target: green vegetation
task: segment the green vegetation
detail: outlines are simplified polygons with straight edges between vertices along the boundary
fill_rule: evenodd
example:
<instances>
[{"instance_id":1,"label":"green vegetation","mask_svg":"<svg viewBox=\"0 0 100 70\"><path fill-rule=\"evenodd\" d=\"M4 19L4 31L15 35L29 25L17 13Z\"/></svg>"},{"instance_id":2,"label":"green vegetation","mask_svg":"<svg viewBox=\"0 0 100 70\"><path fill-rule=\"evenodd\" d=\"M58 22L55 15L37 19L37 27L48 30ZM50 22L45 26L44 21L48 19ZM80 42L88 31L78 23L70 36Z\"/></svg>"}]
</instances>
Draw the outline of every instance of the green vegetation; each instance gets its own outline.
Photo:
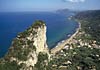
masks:
<instances>
[{"instance_id":1,"label":"green vegetation","mask_svg":"<svg viewBox=\"0 0 100 70\"><path fill-rule=\"evenodd\" d=\"M25 31L18 34L20 37L18 38L24 38L28 36L29 36L30 32L27 31L29 30L25 30Z\"/></svg>"},{"instance_id":2,"label":"green vegetation","mask_svg":"<svg viewBox=\"0 0 100 70\"><path fill-rule=\"evenodd\" d=\"M100 68L100 49L95 49L97 48L92 49L84 46L84 47L77 48L66 50L63 51L63 55L62 56L59 51L59 54L55 57L59 57L60 58L56 58L50 61L49 65L51 65L49 66L53 68L51 70L55 69L56 70L63 70L63 67L61 69L61 66L67 66L64 68L67 70L90 70L94 69L99 70ZM54 67L53 65L58 65ZM64 56L65 53L66 56ZM67 62L70 61L70 63Z\"/></svg>"},{"instance_id":3,"label":"green vegetation","mask_svg":"<svg viewBox=\"0 0 100 70\"><path fill-rule=\"evenodd\" d=\"M82 28L85 32L91 36L91 38L89 39L94 40L98 41L96 43L100 45L100 36L99 38L100 34L100 10L95 10L97 11L90 11L82 12L78 13L75 17L76 18L81 22Z\"/></svg>"},{"instance_id":4,"label":"green vegetation","mask_svg":"<svg viewBox=\"0 0 100 70\"><path fill-rule=\"evenodd\" d=\"M35 22L32 26L33 28L37 28L45 25L45 22L41 20L37 20L39 21L35 21Z\"/></svg>"},{"instance_id":5,"label":"green vegetation","mask_svg":"<svg viewBox=\"0 0 100 70\"><path fill-rule=\"evenodd\" d=\"M40 52L38 55L38 61L35 65L36 69L39 70L47 70L46 67L48 63L48 55L49 54Z\"/></svg>"},{"instance_id":6,"label":"green vegetation","mask_svg":"<svg viewBox=\"0 0 100 70\"><path fill-rule=\"evenodd\" d=\"M31 50L32 50L36 51L36 47L33 45L34 41L32 41L28 40L27 43L27 44Z\"/></svg>"},{"instance_id":7,"label":"green vegetation","mask_svg":"<svg viewBox=\"0 0 100 70\"><path fill-rule=\"evenodd\" d=\"M9 51L7 55L9 55L5 57L8 58L8 56L11 56L17 58L19 60L26 61L27 59L28 54L32 51L36 51L36 47L33 45L33 41L27 40L27 42L26 42L23 40L19 39L15 39L13 42L12 47L9 49L10 53ZM27 45L28 45L28 46L27 47Z\"/></svg>"},{"instance_id":8,"label":"green vegetation","mask_svg":"<svg viewBox=\"0 0 100 70\"><path fill-rule=\"evenodd\" d=\"M11 56L17 58L20 60L26 60L27 56L25 55L29 53L29 50L25 48L23 48L23 45L26 45L23 43L26 43L22 41L24 40L17 39L16 38L13 42L12 46L9 50L8 54L6 55ZM7 58L7 57L8 56L4 57Z\"/></svg>"},{"instance_id":9,"label":"green vegetation","mask_svg":"<svg viewBox=\"0 0 100 70\"><path fill-rule=\"evenodd\" d=\"M0 70L19 70L20 68L19 64L18 66L16 62L17 61L12 61L14 62L10 62L0 63Z\"/></svg>"}]
</instances>

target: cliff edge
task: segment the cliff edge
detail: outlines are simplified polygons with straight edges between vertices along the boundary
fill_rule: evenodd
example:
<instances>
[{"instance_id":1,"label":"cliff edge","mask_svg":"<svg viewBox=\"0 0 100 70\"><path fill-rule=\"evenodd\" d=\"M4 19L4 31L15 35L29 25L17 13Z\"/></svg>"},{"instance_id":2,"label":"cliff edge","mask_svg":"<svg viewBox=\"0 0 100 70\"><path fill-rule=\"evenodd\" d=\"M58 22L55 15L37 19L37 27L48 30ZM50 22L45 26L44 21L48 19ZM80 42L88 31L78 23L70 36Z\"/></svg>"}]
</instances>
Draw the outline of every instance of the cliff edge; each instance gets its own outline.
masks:
<instances>
[{"instance_id":1,"label":"cliff edge","mask_svg":"<svg viewBox=\"0 0 100 70\"><path fill-rule=\"evenodd\" d=\"M18 69L23 70L33 70L34 65L37 63L38 59L38 57L39 53L48 54L49 56L48 47L46 41L46 26L44 22L42 21L37 21L32 25L31 25L28 29L23 32L18 34L17 36L13 41L11 46L8 51L8 52L2 60L1 58L0 64L3 64L1 65L0 66L5 66L7 63L10 67L10 65L14 65L14 63L16 67L15 67L16 69L14 70L20 70Z\"/></svg>"}]
</instances>

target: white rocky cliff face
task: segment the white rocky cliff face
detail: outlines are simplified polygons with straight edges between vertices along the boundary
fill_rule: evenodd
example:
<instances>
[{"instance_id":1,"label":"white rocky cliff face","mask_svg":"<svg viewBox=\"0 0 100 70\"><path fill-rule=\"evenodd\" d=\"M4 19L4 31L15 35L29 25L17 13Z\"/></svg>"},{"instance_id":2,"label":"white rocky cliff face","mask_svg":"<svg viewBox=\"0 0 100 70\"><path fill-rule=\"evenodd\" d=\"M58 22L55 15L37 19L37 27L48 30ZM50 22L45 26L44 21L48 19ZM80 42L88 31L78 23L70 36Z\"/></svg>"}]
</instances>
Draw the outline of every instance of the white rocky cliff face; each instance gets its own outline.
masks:
<instances>
[{"instance_id":1,"label":"white rocky cliff face","mask_svg":"<svg viewBox=\"0 0 100 70\"><path fill-rule=\"evenodd\" d=\"M4 56L4 61L12 62L16 62L20 67L21 65L21 69L19 70L32 70L32 69L37 62L38 58L38 54L41 52L46 53L49 55L48 48L46 41L47 40L46 37L46 26L41 20L40 22L38 21L29 28L25 31L21 33L16 37L12 43L12 45L9 50L5 57ZM6 60L7 59L9 60Z\"/></svg>"},{"instance_id":2,"label":"white rocky cliff face","mask_svg":"<svg viewBox=\"0 0 100 70\"><path fill-rule=\"evenodd\" d=\"M37 49L37 53L42 52L47 52L47 48L46 39L47 41L46 36L46 26L42 27L41 27L35 30L37 33L35 36L34 41L34 45L38 47L35 48Z\"/></svg>"}]
</instances>

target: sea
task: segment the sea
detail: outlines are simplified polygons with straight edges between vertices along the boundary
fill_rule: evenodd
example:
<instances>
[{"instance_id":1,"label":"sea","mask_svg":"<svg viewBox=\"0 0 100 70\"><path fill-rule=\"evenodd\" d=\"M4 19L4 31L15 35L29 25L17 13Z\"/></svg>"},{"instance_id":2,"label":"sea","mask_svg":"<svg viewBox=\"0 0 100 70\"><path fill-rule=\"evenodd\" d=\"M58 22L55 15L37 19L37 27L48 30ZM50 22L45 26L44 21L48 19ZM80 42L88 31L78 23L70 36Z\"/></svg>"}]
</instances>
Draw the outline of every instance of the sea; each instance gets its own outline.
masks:
<instances>
[{"instance_id":1,"label":"sea","mask_svg":"<svg viewBox=\"0 0 100 70\"><path fill-rule=\"evenodd\" d=\"M78 23L77 22L73 20L69 20L68 18L74 14L72 13L67 13L66 15L61 13L51 12L0 12L0 57L3 57L7 52L12 43L13 39L16 37L19 32L22 32L29 27L37 20L42 20L46 23L47 29L47 34L46 32L47 38L47 40L48 48L52 49L51 48L55 47L56 44L65 39L69 38L69 35L72 35L76 30L78 26Z\"/></svg>"}]
</instances>

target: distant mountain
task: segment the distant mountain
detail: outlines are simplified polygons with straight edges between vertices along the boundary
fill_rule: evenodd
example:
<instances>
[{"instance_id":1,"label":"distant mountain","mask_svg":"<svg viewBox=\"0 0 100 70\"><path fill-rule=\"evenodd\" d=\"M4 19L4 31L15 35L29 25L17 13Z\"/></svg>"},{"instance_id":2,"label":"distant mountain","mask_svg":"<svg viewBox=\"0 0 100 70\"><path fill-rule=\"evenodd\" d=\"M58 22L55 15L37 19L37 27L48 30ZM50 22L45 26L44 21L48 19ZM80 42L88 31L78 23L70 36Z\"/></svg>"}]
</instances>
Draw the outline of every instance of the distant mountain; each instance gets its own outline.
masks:
<instances>
[{"instance_id":1,"label":"distant mountain","mask_svg":"<svg viewBox=\"0 0 100 70\"><path fill-rule=\"evenodd\" d=\"M77 12L69 9L60 9L55 12L57 13L63 13L61 14L73 13L73 14Z\"/></svg>"},{"instance_id":2,"label":"distant mountain","mask_svg":"<svg viewBox=\"0 0 100 70\"><path fill-rule=\"evenodd\" d=\"M79 19L88 19L86 18L91 19L98 19L96 18L100 19L100 10L89 10L87 11L83 11L76 14L78 15L74 16Z\"/></svg>"}]
</instances>

